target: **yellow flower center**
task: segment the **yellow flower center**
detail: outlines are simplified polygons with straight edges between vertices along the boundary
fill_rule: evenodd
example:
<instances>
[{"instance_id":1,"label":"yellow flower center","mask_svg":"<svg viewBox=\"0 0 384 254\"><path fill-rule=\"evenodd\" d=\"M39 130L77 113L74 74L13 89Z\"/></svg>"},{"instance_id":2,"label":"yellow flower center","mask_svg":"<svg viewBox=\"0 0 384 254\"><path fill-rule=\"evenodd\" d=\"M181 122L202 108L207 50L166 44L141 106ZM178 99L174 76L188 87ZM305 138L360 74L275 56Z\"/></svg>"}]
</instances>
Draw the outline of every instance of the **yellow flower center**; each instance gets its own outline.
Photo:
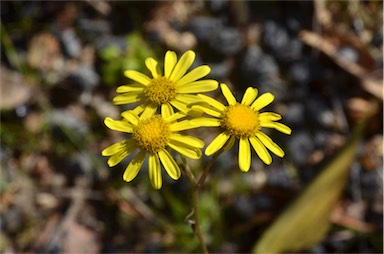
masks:
<instances>
[{"instance_id":1,"label":"yellow flower center","mask_svg":"<svg viewBox=\"0 0 384 254\"><path fill-rule=\"evenodd\" d=\"M176 87L174 82L165 77L158 77L156 78L151 80L150 84L148 86L144 92L145 96L149 101L158 106L168 102L173 99L176 95Z\"/></svg>"},{"instance_id":2,"label":"yellow flower center","mask_svg":"<svg viewBox=\"0 0 384 254\"><path fill-rule=\"evenodd\" d=\"M133 129L132 137L136 142L137 146L141 149L146 151L150 153L155 153L165 148L168 142L170 134L171 133L169 124L160 116L152 116L152 117L139 122L137 126Z\"/></svg>"},{"instance_id":3,"label":"yellow flower center","mask_svg":"<svg viewBox=\"0 0 384 254\"><path fill-rule=\"evenodd\" d=\"M237 104L229 106L224 113L222 120L222 126L228 131L230 135L233 135L239 138L242 137L248 137L255 134L259 129L260 126L259 121L259 117L258 112L254 111L250 106L246 106L238 103Z\"/></svg>"}]
</instances>

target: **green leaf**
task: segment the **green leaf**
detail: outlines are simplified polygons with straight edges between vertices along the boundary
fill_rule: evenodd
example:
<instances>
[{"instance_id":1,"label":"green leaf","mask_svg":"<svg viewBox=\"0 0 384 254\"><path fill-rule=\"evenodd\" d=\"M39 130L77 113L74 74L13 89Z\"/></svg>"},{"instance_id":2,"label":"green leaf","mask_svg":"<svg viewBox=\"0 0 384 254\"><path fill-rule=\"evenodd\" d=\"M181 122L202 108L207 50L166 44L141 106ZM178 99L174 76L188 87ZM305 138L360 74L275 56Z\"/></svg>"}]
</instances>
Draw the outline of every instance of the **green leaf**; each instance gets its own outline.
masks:
<instances>
[{"instance_id":1,"label":"green leaf","mask_svg":"<svg viewBox=\"0 0 384 254\"><path fill-rule=\"evenodd\" d=\"M253 253L273 253L292 252L309 249L321 241L327 232L330 226L330 215L347 181L349 169L351 164L354 160L356 151L365 125L367 121L366 119L356 127L349 140L343 148L330 162L304 191L274 222L264 233L256 244L253 249Z\"/></svg>"}]
</instances>

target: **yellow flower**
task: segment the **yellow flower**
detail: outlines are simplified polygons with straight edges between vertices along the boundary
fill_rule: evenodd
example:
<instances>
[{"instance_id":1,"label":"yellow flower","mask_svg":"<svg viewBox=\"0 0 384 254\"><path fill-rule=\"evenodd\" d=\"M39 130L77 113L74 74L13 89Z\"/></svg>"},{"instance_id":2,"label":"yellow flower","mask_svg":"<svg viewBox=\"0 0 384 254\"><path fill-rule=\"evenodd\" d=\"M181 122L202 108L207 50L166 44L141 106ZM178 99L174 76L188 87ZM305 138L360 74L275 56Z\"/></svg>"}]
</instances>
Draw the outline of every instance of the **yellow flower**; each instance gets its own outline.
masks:
<instances>
[{"instance_id":1,"label":"yellow flower","mask_svg":"<svg viewBox=\"0 0 384 254\"><path fill-rule=\"evenodd\" d=\"M177 121L186 115L179 113L174 114L169 111L163 111L161 115L142 114L140 117L132 111L122 112L123 120L114 120L108 117L104 121L107 127L113 130L130 133L132 138L113 144L102 151L102 156L111 156L108 161L108 165L112 167L118 164L125 158L136 150L139 150L127 167L123 175L123 179L128 182L132 181L137 175L148 153L149 156L148 161L149 177L152 185L155 189L160 189L162 185L160 162L170 177L175 180L179 179L181 175L180 169L168 150L170 148L187 157L194 159L199 159L202 154L200 148L204 147L204 142L197 138L177 133L180 131L197 127L192 126L188 120Z\"/></svg>"},{"instance_id":2,"label":"yellow flower","mask_svg":"<svg viewBox=\"0 0 384 254\"><path fill-rule=\"evenodd\" d=\"M222 148L229 149L233 146L235 139L239 139L239 153L238 158L239 168L246 173L249 169L251 164L251 153L250 144L263 162L268 165L272 163L272 158L266 147L275 154L280 157L284 157L284 152L272 139L262 132L262 128L273 128L285 134L291 134L291 129L282 123L276 122L282 118L279 114L271 112L258 112L263 108L268 105L274 100L274 96L270 93L263 94L256 99L258 93L257 89L250 87L247 89L242 99L241 103L238 103L226 84L222 83L220 86L223 94L230 106L226 106L214 99L204 95L198 95L208 104L199 104L192 107L200 110L216 118L205 118L203 117L192 119L191 123L198 126L216 126L221 127L223 131L217 136L205 150L205 154L208 156L213 154Z\"/></svg>"},{"instance_id":3,"label":"yellow flower","mask_svg":"<svg viewBox=\"0 0 384 254\"><path fill-rule=\"evenodd\" d=\"M204 80L198 80L210 73L210 67L206 65L199 66L187 73L195 58L195 53L190 50L183 54L178 62L176 53L172 51L167 51L165 55L164 66L164 74L162 74L158 62L152 58L147 58L145 64L151 73L152 78L133 70L124 71L124 75L136 83L119 86L116 91L122 94L115 97L112 101L117 105L143 102L134 109L134 112L138 114L143 113L153 115L158 109L170 111L173 107L185 113L189 112L188 111L187 105L201 100L194 93L201 93L215 90L218 86L218 82L210 79Z\"/></svg>"}]
</instances>

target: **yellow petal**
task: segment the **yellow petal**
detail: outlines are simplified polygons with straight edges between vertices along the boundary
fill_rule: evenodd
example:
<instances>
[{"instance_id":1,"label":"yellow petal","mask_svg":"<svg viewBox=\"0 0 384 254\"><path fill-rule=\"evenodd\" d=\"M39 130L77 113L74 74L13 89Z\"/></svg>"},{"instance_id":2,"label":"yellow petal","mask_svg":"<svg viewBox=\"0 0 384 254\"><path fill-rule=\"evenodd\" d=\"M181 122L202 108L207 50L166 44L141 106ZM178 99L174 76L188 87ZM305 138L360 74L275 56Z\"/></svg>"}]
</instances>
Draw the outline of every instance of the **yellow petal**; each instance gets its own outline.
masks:
<instances>
[{"instance_id":1,"label":"yellow petal","mask_svg":"<svg viewBox=\"0 0 384 254\"><path fill-rule=\"evenodd\" d=\"M154 79L155 78L156 78L161 75L160 70L158 64L158 63L155 59L151 58L147 58L145 61L146 66L150 71Z\"/></svg>"},{"instance_id":2,"label":"yellow petal","mask_svg":"<svg viewBox=\"0 0 384 254\"><path fill-rule=\"evenodd\" d=\"M168 144L168 146L172 148L172 149L185 156L192 159L197 159L201 158L202 154L200 149L194 148L188 147L190 146L185 146L178 142L175 142L171 140L170 141Z\"/></svg>"},{"instance_id":3,"label":"yellow petal","mask_svg":"<svg viewBox=\"0 0 384 254\"><path fill-rule=\"evenodd\" d=\"M157 109L157 106L150 104L148 104L145 108L141 115L140 114L140 119L143 120L148 118L152 116L156 113Z\"/></svg>"},{"instance_id":4,"label":"yellow petal","mask_svg":"<svg viewBox=\"0 0 384 254\"><path fill-rule=\"evenodd\" d=\"M166 121L171 123L172 122L173 122L186 116L184 113L178 112L173 114L167 118L165 118Z\"/></svg>"},{"instance_id":5,"label":"yellow petal","mask_svg":"<svg viewBox=\"0 0 384 254\"><path fill-rule=\"evenodd\" d=\"M195 118L191 120L190 121L191 124L200 127L216 127L221 126L221 123L219 119L213 118L208 118L203 117L199 118Z\"/></svg>"},{"instance_id":6,"label":"yellow petal","mask_svg":"<svg viewBox=\"0 0 384 254\"><path fill-rule=\"evenodd\" d=\"M258 90L256 88L248 87L245 93L241 102L241 104L249 106L256 98L258 94Z\"/></svg>"},{"instance_id":7,"label":"yellow petal","mask_svg":"<svg viewBox=\"0 0 384 254\"><path fill-rule=\"evenodd\" d=\"M214 80L200 80L178 87L177 88L177 92L180 93L200 93L212 91L217 89L218 85L218 82Z\"/></svg>"},{"instance_id":8,"label":"yellow petal","mask_svg":"<svg viewBox=\"0 0 384 254\"><path fill-rule=\"evenodd\" d=\"M177 86L182 86L197 80L208 75L210 71L210 67L206 65L202 65L204 66L200 66L192 70L183 77L177 82Z\"/></svg>"},{"instance_id":9,"label":"yellow petal","mask_svg":"<svg viewBox=\"0 0 384 254\"><path fill-rule=\"evenodd\" d=\"M113 98L113 103L116 105L128 104L132 103L137 102L143 99L143 95L142 92L134 92L130 93L125 93L117 96Z\"/></svg>"},{"instance_id":10,"label":"yellow petal","mask_svg":"<svg viewBox=\"0 0 384 254\"><path fill-rule=\"evenodd\" d=\"M292 131L289 127L281 123L273 122L261 122L260 125L261 127L272 128L273 128L285 134L286 134L290 135Z\"/></svg>"},{"instance_id":11,"label":"yellow petal","mask_svg":"<svg viewBox=\"0 0 384 254\"><path fill-rule=\"evenodd\" d=\"M184 120L182 121L171 124L170 129L170 130L174 132L186 130L196 128L199 126L193 125L190 122L190 120Z\"/></svg>"},{"instance_id":12,"label":"yellow petal","mask_svg":"<svg viewBox=\"0 0 384 254\"><path fill-rule=\"evenodd\" d=\"M221 82L220 86L223 94L227 101L229 105L233 105L237 103L236 99L233 94L230 90L226 84L222 83Z\"/></svg>"},{"instance_id":13,"label":"yellow petal","mask_svg":"<svg viewBox=\"0 0 384 254\"><path fill-rule=\"evenodd\" d=\"M170 141L179 142L183 144L184 145L193 147L198 148L203 148L205 144L204 143L203 141L197 138L190 136L183 135L179 134L171 134L170 137Z\"/></svg>"},{"instance_id":14,"label":"yellow petal","mask_svg":"<svg viewBox=\"0 0 384 254\"><path fill-rule=\"evenodd\" d=\"M224 132L222 133L220 133L208 146L205 151L205 153L208 157L209 156L213 154L223 147L227 141L230 137L230 135L229 135Z\"/></svg>"},{"instance_id":15,"label":"yellow petal","mask_svg":"<svg viewBox=\"0 0 384 254\"><path fill-rule=\"evenodd\" d=\"M271 156L265 147L257 137L251 136L249 139L255 151L260 158L265 164L270 165L272 161L272 157Z\"/></svg>"},{"instance_id":16,"label":"yellow petal","mask_svg":"<svg viewBox=\"0 0 384 254\"><path fill-rule=\"evenodd\" d=\"M164 66L164 73L165 77L169 78L177 62L177 56L175 52L173 51L167 51L165 55Z\"/></svg>"},{"instance_id":17,"label":"yellow petal","mask_svg":"<svg viewBox=\"0 0 384 254\"><path fill-rule=\"evenodd\" d=\"M177 94L175 98L176 100L185 104L189 104L198 103L202 102L202 99L196 95L186 94Z\"/></svg>"},{"instance_id":18,"label":"yellow petal","mask_svg":"<svg viewBox=\"0 0 384 254\"><path fill-rule=\"evenodd\" d=\"M131 150L132 147L136 148L135 143L133 139L128 139L130 140L124 140L116 143L108 147L102 151L102 156L111 156L123 150Z\"/></svg>"},{"instance_id":19,"label":"yellow petal","mask_svg":"<svg viewBox=\"0 0 384 254\"><path fill-rule=\"evenodd\" d=\"M146 104L141 104L139 105L131 111L136 114L137 115L138 115L143 112L146 106Z\"/></svg>"},{"instance_id":20,"label":"yellow petal","mask_svg":"<svg viewBox=\"0 0 384 254\"><path fill-rule=\"evenodd\" d=\"M185 114L188 114L190 110L186 105L186 104L177 100L173 100L169 103L178 110Z\"/></svg>"},{"instance_id":21,"label":"yellow petal","mask_svg":"<svg viewBox=\"0 0 384 254\"><path fill-rule=\"evenodd\" d=\"M134 125L137 125L139 121L139 117L131 110L126 110L128 111L125 111L121 113L122 117L126 119L128 122Z\"/></svg>"},{"instance_id":22,"label":"yellow petal","mask_svg":"<svg viewBox=\"0 0 384 254\"><path fill-rule=\"evenodd\" d=\"M125 148L121 150L115 154L114 154L109 158L108 163L109 166L112 167L118 164L119 163L130 154L137 148L135 144L130 144L130 146Z\"/></svg>"},{"instance_id":23,"label":"yellow petal","mask_svg":"<svg viewBox=\"0 0 384 254\"><path fill-rule=\"evenodd\" d=\"M228 150L232 148L236 139L236 137L234 136L230 136L230 137L223 147L224 150Z\"/></svg>"},{"instance_id":24,"label":"yellow petal","mask_svg":"<svg viewBox=\"0 0 384 254\"><path fill-rule=\"evenodd\" d=\"M137 71L132 70L128 70L124 72L124 75L129 78L139 83L144 85L148 85L151 81L151 79L147 76Z\"/></svg>"},{"instance_id":25,"label":"yellow petal","mask_svg":"<svg viewBox=\"0 0 384 254\"><path fill-rule=\"evenodd\" d=\"M149 176L152 186L156 189L160 189L162 186L162 180L160 164L158 155L155 153L149 155L148 166L149 166L148 171L149 169Z\"/></svg>"},{"instance_id":26,"label":"yellow petal","mask_svg":"<svg viewBox=\"0 0 384 254\"><path fill-rule=\"evenodd\" d=\"M192 64L195 58L195 54L193 51L189 50L183 54L180 59L177 63L172 72L170 78L172 81L176 82L187 72L189 68Z\"/></svg>"},{"instance_id":27,"label":"yellow petal","mask_svg":"<svg viewBox=\"0 0 384 254\"><path fill-rule=\"evenodd\" d=\"M112 118L108 117L104 120L105 125L112 130L114 130L128 133L132 133L133 129L133 126L127 122L124 121L114 120Z\"/></svg>"},{"instance_id":28,"label":"yellow petal","mask_svg":"<svg viewBox=\"0 0 384 254\"><path fill-rule=\"evenodd\" d=\"M175 180L179 179L181 175L180 169L178 165L169 153L164 149L165 150L160 150L158 153L160 160L166 171L171 178Z\"/></svg>"},{"instance_id":29,"label":"yellow petal","mask_svg":"<svg viewBox=\"0 0 384 254\"><path fill-rule=\"evenodd\" d=\"M264 113L260 113L259 116L260 121L276 121L281 119L282 118L281 115L273 112L262 112Z\"/></svg>"},{"instance_id":30,"label":"yellow petal","mask_svg":"<svg viewBox=\"0 0 384 254\"><path fill-rule=\"evenodd\" d=\"M256 135L263 144L272 152L276 155L280 157L283 157L285 154L283 150L274 142L273 143L272 139L265 134L261 132L258 132Z\"/></svg>"},{"instance_id":31,"label":"yellow petal","mask_svg":"<svg viewBox=\"0 0 384 254\"><path fill-rule=\"evenodd\" d=\"M174 113L174 111L172 107L169 103L166 103L161 105L161 115L166 119L173 115Z\"/></svg>"},{"instance_id":32,"label":"yellow petal","mask_svg":"<svg viewBox=\"0 0 384 254\"><path fill-rule=\"evenodd\" d=\"M222 113L218 111L218 110L214 108L209 106L210 105L199 104L201 105L194 105L193 104L192 109L201 111L209 115L216 117L220 117L222 114Z\"/></svg>"},{"instance_id":33,"label":"yellow petal","mask_svg":"<svg viewBox=\"0 0 384 254\"><path fill-rule=\"evenodd\" d=\"M123 85L119 86L116 90L117 93L121 93L138 92L142 92L145 86L138 84L133 84L129 85Z\"/></svg>"},{"instance_id":34,"label":"yellow petal","mask_svg":"<svg viewBox=\"0 0 384 254\"><path fill-rule=\"evenodd\" d=\"M124 150L122 150L117 153L113 155L109 158L107 162L109 166L109 167L113 167L119 163L125 158L128 156L128 151Z\"/></svg>"},{"instance_id":35,"label":"yellow petal","mask_svg":"<svg viewBox=\"0 0 384 254\"><path fill-rule=\"evenodd\" d=\"M202 94L199 94L197 95L201 98L207 103L218 110L222 112L227 108L222 104L222 103L208 96Z\"/></svg>"},{"instance_id":36,"label":"yellow petal","mask_svg":"<svg viewBox=\"0 0 384 254\"><path fill-rule=\"evenodd\" d=\"M251 108L258 111L259 110L270 104L274 99L274 96L270 93L264 93L259 97L252 103Z\"/></svg>"},{"instance_id":37,"label":"yellow petal","mask_svg":"<svg viewBox=\"0 0 384 254\"><path fill-rule=\"evenodd\" d=\"M244 172L248 172L250 168L251 162L251 152L250 145L248 139L249 138L241 138L239 142L239 148L238 161L240 170Z\"/></svg>"},{"instance_id":38,"label":"yellow petal","mask_svg":"<svg viewBox=\"0 0 384 254\"><path fill-rule=\"evenodd\" d=\"M145 158L146 154L146 152L144 151L140 151L132 160L127 167L124 172L123 176L123 180L127 182L129 182L133 180L137 175L141 168Z\"/></svg>"}]
</instances>

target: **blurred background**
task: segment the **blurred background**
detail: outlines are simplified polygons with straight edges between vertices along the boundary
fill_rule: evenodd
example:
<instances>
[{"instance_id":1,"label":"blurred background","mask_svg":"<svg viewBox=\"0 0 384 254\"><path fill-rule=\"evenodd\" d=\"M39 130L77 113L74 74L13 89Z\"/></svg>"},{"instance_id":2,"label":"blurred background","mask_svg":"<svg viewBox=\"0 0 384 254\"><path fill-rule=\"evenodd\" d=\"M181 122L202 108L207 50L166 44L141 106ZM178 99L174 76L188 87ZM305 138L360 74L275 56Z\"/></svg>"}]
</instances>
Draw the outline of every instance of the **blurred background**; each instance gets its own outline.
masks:
<instances>
[{"instance_id":1,"label":"blurred background","mask_svg":"<svg viewBox=\"0 0 384 254\"><path fill-rule=\"evenodd\" d=\"M108 130L102 122L106 116L117 118L124 107L111 104L116 87L129 82L123 75L124 70L133 69L150 75L144 64L145 57L154 57L162 64L165 52L169 49L176 51L179 56L188 49L193 49L197 55L194 65L208 64L212 70L208 77L227 83L239 100L249 85L274 94L277 100L267 108L283 115L282 122L293 128L292 136L287 136L274 131L268 133L287 153L283 159L274 157L271 166L265 166L253 152L251 171L245 174L237 168L237 152L235 148L219 157L200 195L202 226L210 251L224 253L249 252L268 228L285 209L325 167L345 144L354 128L372 103L378 106L362 135L356 154L350 158L346 183L330 216L331 226L320 242L300 251L307 253L383 253L383 108L383 5L382 1L163 1L85 1L1 1L1 108L0 249L1 253L43 253L199 252L199 245L186 218L191 211L190 186L185 176L174 182L165 173L163 188L157 192L151 187L144 167L133 182L125 183L121 178L128 161L110 169L100 153L106 147L127 137L123 134ZM217 130L201 128L193 133L208 143L216 136ZM203 157L202 161L190 162L197 175L209 158ZM221 99L219 90L210 94Z\"/></svg>"}]
</instances>

